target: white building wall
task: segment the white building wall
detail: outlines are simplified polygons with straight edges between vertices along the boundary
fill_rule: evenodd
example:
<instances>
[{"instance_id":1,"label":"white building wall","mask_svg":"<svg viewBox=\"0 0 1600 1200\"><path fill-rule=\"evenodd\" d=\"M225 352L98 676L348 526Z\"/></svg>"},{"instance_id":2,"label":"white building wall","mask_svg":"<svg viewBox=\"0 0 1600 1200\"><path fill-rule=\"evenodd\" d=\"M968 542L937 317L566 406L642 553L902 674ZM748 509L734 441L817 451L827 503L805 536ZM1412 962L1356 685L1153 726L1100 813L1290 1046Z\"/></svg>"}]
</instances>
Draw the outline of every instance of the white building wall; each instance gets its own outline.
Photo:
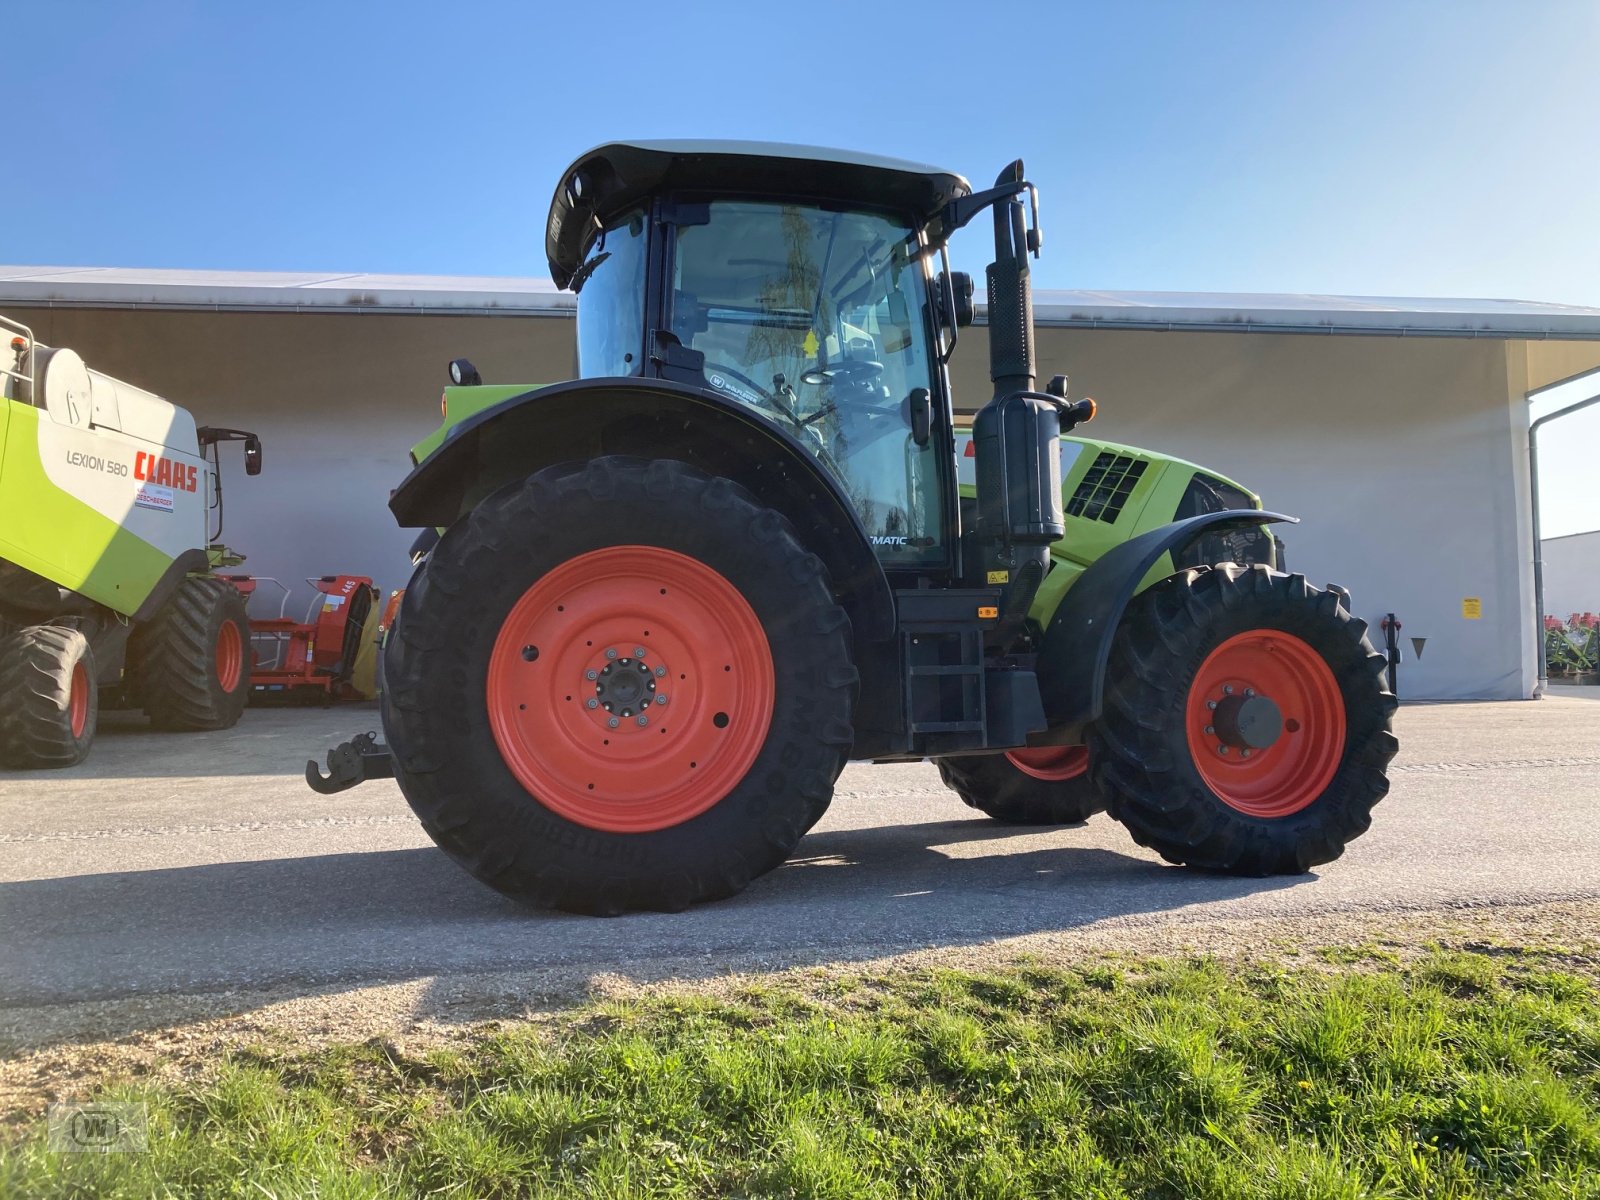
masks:
<instances>
[{"instance_id":1,"label":"white building wall","mask_svg":"<svg viewBox=\"0 0 1600 1200\"><path fill-rule=\"evenodd\" d=\"M1542 543L1545 613L1565 619L1574 613L1600 612L1600 530L1546 539Z\"/></svg>"}]
</instances>

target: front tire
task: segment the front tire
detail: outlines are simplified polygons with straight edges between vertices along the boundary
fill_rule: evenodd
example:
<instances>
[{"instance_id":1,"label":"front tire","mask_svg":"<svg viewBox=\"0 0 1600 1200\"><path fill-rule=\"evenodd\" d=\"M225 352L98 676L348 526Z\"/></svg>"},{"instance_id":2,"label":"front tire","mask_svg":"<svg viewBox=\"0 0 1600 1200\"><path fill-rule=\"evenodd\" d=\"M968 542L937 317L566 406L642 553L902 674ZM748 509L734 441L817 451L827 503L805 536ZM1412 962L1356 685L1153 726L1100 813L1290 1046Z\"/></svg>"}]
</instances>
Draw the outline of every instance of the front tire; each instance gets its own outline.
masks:
<instances>
[{"instance_id":1,"label":"front tire","mask_svg":"<svg viewBox=\"0 0 1600 1200\"><path fill-rule=\"evenodd\" d=\"M129 672L132 691L155 729L196 731L228 729L237 723L249 697L250 636L245 600L238 590L226 581L208 576L194 576L186 578L151 622L135 630L129 646Z\"/></svg>"},{"instance_id":2,"label":"front tire","mask_svg":"<svg viewBox=\"0 0 1600 1200\"><path fill-rule=\"evenodd\" d=\"M1366 624L1350 615L1336 593L1310 587L1302 576L1228 564L1185 571L1146 590L1130 607L1114 642L1103 716L1089 729L1094 776L1107 796L1109 812L1140 842L1173 863L1249 876L1301 873L1334 859L1369 826L1371 809L1388 792L1387 765L1399 748L1390 726L1398 702L1383 684L1384 659L1365 637Z\"/></svg>"},{"instance_id":3,"label":"front tire","mask_svg":"<svg viewBox=\"0 0 1600 1200\"><path fill-rule=\"evenodd\" d=\"M935 760L944 784L956 792L963 802L1005 825L1037 825L1079 824L1105 808L1105 801L1089 772L1088 750L1080 745L1016 750L1008 753L949 757Z\"/></svg>"},{"instance_id":4,"label":"front tire","mask_svg":"<svg viewBox=\"0 0 1600 1200\"><path fill-rule=\"evenodd\" d=\"M674 910L734 893L783 861L826 808L853 737L851 718L856 677L849 653L847 616L832 600L820 561L802 547L787 522L736 485L673 461L609 458L548 468L491 496L448 531L408 586L385 651L383 717L401 789L431 837L473 876L515 899L599 915L638 909Z\"/></svg>"},{"instance_id":5,"label":"front tire","mask_svg":"<svg viewBox=\"0 0 1600 1200\"><path fill-rule=\"evenodd\" d=\"M95 663L89 641L77 630L55 626L26 627L0 643L0 765L22 769L60 768L76 765L86 758L93 743L98 717L98 694Z\"/></svg>"}]
</instances>

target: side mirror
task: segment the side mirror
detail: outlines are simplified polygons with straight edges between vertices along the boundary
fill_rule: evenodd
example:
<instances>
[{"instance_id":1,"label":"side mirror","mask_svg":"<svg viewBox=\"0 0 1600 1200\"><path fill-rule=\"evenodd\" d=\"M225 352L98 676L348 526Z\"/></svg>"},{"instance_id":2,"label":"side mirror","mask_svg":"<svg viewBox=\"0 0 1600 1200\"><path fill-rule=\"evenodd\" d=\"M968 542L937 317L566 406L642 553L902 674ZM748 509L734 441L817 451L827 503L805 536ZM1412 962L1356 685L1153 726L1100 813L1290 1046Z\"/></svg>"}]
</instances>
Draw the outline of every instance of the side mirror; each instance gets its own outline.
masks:
<instances>
[{"instance_id":1,"label":"side mirror","mask_svg":"<svg viewBox=\"0 0 1600 1200\"><path fill-rule=\"evenodd\" d=\"M960 329L970 326L974 318L974 281L969 273L956 271L948 273L947 284L951 293L951 305L955 326Z\"/></svg>"},{"instance_id":2,"label":"side mirror","mask_svg":"<svg viewBox=\"0 0 1600 1200\"><path fill-rule=\"evenodd\" d=\"M481 376L477 368L467 358L458 358L449 363L449 377L452 383L457 386L478 386L482 384Z\"/></svg>"},{"instance_id":3,"label":"side mirror","mask_svg":"<svg viewBox=\"0 0 1600 1200\"><path fill-rule=\"evenodd\" d=\"M262 469L263 457L262 443L258 435L250 434L245 438L244 455L245 474L252 476L259 475Z\"/></svg>"}]
</instances>

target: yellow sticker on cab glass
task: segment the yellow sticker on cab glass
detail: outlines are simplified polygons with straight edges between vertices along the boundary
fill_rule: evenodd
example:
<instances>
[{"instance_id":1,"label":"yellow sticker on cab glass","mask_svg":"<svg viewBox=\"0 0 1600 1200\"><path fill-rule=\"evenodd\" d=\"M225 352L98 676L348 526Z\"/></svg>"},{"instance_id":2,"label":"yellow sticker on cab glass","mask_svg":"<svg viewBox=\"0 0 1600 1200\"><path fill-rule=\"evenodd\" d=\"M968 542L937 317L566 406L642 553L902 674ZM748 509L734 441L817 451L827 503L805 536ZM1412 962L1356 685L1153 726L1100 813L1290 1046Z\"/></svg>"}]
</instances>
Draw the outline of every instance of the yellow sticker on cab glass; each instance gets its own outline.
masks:
<instances>
[{"instance_id":1,"label":"yellow sticker on cab glass","mask_svg":"<svg viewBox=\"0 0 1600 1200\"><path fill-rule=\"evenodd\" d=\"M1482 618L1482 602L1480 597L1467 597L1462 599L1462 615L1463 619L1476 620Z\"/></svg>"},{"instance_id":2,"label":"yellow sticker on cab glass","mask_svg":"<svg viewBox=\"0 0 1600 1200\"><path fill-rule=\"evenodd\" d=\"M809 357L814 357L819 346L819 342L816 334L814 330L808 330L802 345L805 354Z\"/></svg>"}]
</instances>

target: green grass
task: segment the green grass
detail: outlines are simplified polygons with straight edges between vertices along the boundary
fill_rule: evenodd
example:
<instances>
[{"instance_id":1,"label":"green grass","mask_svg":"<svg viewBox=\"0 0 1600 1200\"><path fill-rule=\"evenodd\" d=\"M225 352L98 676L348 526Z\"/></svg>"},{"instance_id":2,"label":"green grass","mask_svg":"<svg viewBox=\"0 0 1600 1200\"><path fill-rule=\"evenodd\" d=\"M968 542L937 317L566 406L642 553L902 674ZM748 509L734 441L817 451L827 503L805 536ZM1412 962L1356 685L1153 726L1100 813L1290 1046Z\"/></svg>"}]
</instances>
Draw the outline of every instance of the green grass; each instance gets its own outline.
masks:
<instances>
[{"instance_id":1,"label":"green grass","mask_svg":"<svg viewBox=\"0 0 1600 1200\"><path fill-rule=\"evenodd\" d=\"M550 1020L486 1030L453 1050L406 1055L383 1041L314 1051L258 1047L235 1052L197 1084L173 1088L114 1087L101 1098L144 1100L150 1107L150 1152L136 1155L49 1155L38 1120L14 1125L0 1157L0 1196L485 1197L539 1196L1074 1197L1600 1197L1600 990L1592 967L1530 952L1434 952L1406 966L1360 949L1360 969L1122 958L1066 968L1035 961L995 973L913 972L881 977L812 976L586 1007Z\"/></svg>"}]
</instances>

